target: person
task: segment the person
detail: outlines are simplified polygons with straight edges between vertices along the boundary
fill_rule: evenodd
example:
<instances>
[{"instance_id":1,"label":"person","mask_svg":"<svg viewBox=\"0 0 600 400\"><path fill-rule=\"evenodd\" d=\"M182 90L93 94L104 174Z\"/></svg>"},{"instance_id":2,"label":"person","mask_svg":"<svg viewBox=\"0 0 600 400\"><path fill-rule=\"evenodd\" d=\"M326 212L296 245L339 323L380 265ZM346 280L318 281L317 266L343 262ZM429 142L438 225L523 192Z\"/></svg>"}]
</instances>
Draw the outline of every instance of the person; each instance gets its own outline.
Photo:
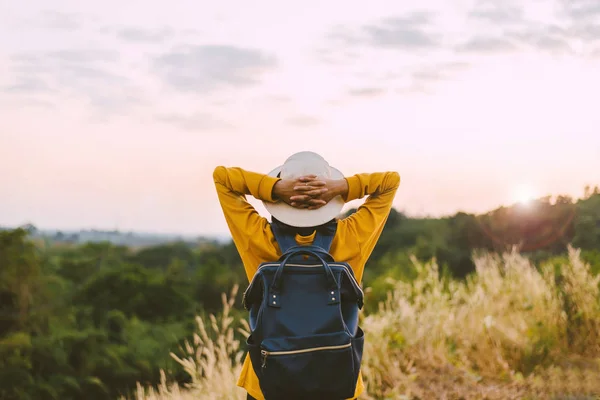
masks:
<instances>
[{"instance_id":1,"label":"person","mask_svg":"<svg viewBox=\"0 0 600 400\"><path fill-rule=\"evenodd\" d=\"M395 195L400 184L400 175L396 172L361 173L346 177L317 153L306 151L293 154L284 163L267 174L248 171L238 167L219 166L214 169L213 177L220 204L234 243L240 255L248 280L251 281L261 263L277 260L281 254L270 224L277 224L284 229L292 229L298 245L308 245L312 243L317 227L325 227L332 224L337 225L330 253L336 261L348 263L353 269L357 282L361 283L365 265L381 234L390 212ZM247 392L248 399L265 400L249 357L245 357L237 384ZM364 203L352 214L344 218L339 217L345 203L366 197ZM271 223L257 211L247 200L248 195L261 200L272 217ZM364 391L363 375L359 374L354 400Z\"/></svg>"}]
</instances>

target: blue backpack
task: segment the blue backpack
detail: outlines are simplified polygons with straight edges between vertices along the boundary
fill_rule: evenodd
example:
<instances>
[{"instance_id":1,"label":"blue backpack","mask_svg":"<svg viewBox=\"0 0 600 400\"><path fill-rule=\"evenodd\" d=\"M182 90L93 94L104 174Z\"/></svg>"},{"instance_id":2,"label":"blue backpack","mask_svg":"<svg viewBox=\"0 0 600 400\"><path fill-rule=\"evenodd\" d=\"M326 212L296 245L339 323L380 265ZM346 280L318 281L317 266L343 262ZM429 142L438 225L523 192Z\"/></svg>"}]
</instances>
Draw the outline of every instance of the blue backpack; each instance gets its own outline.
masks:
<instances>
[{"instance_id":1,"label":"blue backpack","mask_svg":"<svg viewBox=\"0 0 600 400\"><path fill-rule=\"evenodd\" d=\"M276 262L262 263L243 295L244 306L249 312L249 322L251 333L246 342L248 352L265 400L286 399L323 399L332 400L353 398L355 391L363 353L364 333L358 324L359 312L363 305L363 293L350 266L346 263L335 262L329 252L334 232L324 233L317 230L313 246L297 246L294 237L272 223L271 228L283 254Z\"/></svg>"}]
</instances>

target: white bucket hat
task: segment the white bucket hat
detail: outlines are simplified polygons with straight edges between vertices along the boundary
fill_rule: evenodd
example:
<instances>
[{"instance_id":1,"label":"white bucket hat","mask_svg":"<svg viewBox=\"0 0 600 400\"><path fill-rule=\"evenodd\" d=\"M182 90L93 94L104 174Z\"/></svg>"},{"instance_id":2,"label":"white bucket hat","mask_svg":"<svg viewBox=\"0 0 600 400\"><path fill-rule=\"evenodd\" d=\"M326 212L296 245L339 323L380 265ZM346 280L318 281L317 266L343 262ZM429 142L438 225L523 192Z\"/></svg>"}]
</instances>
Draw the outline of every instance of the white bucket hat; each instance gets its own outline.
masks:
<instances>
[{"instance_id":1,"label":"white bucket hat","mask_svg":"<svg viewBox=\"0 0 600 400\"><path fill-rule=\"evenodd\" d=\"M341 196L337 196L325 205L315 210L301 209L295 208L282 201L274 202L276 203L263 202L264 206L270 214L278 220L288 225L296 227L311 227L321 225L337 217L340 213L345 203ZM313 174L320 178L333 179L343 179L344 175L338 170L330 165L323 157L316 153L308 151L304 151L293 154L286 160L284 164L272 170L268 175L274 177L278 176L282 179L293 179L303 176Z\"/></svg>"}]
</instances>

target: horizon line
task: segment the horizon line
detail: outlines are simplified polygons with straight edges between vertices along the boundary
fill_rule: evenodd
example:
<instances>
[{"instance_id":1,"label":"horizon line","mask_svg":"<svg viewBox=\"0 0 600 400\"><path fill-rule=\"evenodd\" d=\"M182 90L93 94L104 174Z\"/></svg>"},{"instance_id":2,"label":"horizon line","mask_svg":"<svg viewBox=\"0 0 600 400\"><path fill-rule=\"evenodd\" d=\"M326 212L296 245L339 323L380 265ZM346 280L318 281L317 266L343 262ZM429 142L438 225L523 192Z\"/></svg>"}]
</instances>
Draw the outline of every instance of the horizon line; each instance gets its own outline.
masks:
<instances>
[{"instance_id":1,"label":"horizon line","mask_svg":"<svg viewBox=\"0 0 600 400\"><path fill-rule=\"evenodd\" d=\"M24 228L30 226L41 232L61 232L65 233L86 232L90 232L95 231L101 233L135 234L140 235L167 236L194 238L208 238L215 237L222 238L231 236L229 232L214 232L210 233L162 231L158 230L122 229L117 227L107 228L109 227L102 228L98 226L94 227L73 227L69 228L43 227L37 225L29 221L15 226L6 225L0 224L0 230ZM471 212L460 209L451 214L435 215L424 213L413 212L409 213L396 207L392 207L393 210L411 219L438 219L451 218L459 214L478 215L485 215L504 208L511 208L521 206L524 204L517 201L510 204L501 204L485 212ZM567 197L571 199L574 204L587 199L585 195L580 197L575 197L563 194L551 195L538 196L530 200L530 202L538 202L547 199L551 200L550 204L554 205L556 200L560 197ZM591 196L600 194L594 191L599 186L594 187L590 185L591 190L589 194ZM353 209L356 210L359 206L349 208L339 215L346 214Z\"/></svg>"}]
</instances>

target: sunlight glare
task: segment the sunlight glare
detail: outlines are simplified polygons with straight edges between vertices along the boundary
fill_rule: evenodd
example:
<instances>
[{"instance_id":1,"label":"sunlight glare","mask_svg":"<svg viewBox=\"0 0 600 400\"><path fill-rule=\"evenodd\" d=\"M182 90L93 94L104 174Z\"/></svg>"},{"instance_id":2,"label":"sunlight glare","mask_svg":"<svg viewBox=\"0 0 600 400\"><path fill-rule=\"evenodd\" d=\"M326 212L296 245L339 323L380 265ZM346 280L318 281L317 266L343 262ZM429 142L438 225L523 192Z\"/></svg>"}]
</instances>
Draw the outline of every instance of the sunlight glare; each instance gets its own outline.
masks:
<instances>
[{"instance_id":1,"label":"sunlight glare","mask_svg":"<svg viewBox=\"0 0 600 400\"><path fill-rule=\"evenodd\" d=\"M514 201L523 205L529 205L536 195L535 190L529 185L522 184L516 187L513 191L513 201Z\"/></svg>"}]
</instances>

